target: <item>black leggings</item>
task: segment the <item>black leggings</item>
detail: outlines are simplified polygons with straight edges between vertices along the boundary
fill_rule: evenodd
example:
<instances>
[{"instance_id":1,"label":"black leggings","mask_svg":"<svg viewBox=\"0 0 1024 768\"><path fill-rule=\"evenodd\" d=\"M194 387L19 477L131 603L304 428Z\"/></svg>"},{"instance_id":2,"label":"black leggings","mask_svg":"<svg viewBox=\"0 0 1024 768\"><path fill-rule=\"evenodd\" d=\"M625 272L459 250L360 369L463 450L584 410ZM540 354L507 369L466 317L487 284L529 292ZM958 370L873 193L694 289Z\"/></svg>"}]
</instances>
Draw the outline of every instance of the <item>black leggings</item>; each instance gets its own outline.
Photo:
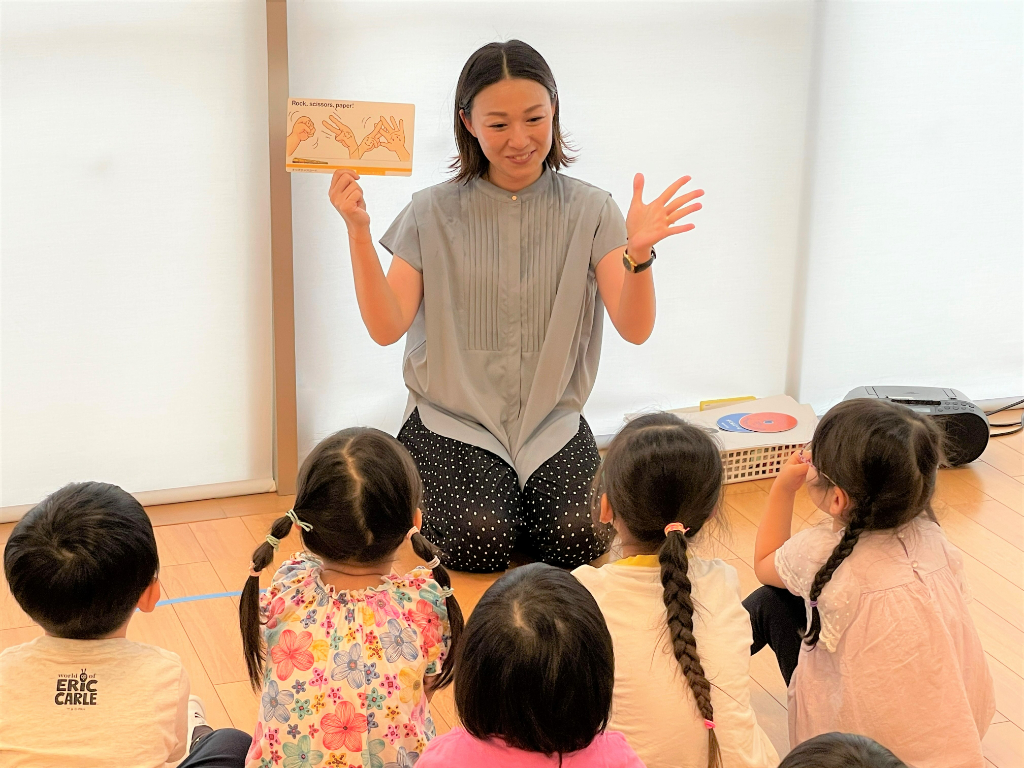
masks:
<instances>
[{"instance_id":1,"label":"black leggings","mask_svg":"<svg viewBox=\"0 0 1024 768\"><path fill-rule=\"evenodd\" d=\"M750 594L742 603L750 615L753 633L752 654L757 653L767 644L775 653L783 676L788 686L798 662L803 633L806 628L806 610L803 598L793 594L787 590L771 586L763 586Z\"/></svg>"},{"instance_id":2,"label":"black leggings","mask_svg":"<svg viewBox=\"0 0 1024 768\"><path fill-rule=\"evenodd\" d=\"M582 417L576 436L532 474L521 490L515 469L496 455L477 447L429 431L415 409L397 436L415 459L423 484L423 534L446 553L445 564L458 571L491 572L507 569L513 548L517 545L530 556L563 568L572 568L592 561L606 551L614 532L592 522L589 504L591 484L601 460L590 427Z\"/></svg>"}]
</instances>

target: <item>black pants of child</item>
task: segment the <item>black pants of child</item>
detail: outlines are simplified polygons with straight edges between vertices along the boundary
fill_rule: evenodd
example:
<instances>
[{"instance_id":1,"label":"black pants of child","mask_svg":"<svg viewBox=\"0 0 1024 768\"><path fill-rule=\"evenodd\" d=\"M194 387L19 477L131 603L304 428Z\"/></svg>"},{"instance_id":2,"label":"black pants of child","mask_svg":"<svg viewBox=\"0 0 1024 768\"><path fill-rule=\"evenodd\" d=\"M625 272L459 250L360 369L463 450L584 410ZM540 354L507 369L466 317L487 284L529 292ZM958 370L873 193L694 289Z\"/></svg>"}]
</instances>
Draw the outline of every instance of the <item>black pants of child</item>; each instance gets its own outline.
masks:
<instances>
[{"instance_id":1,"label":"black pants of child","mask_svg":"<svg viewBox=\"0 0 1024 768\"><path fill-rule=\"evenodd\" d=\"M806 628L806 610L803 598L793 594L787 590L771 586L763 586L750 594L742 603L750 615L753 633L752 656L767 645L773 649L783 676L788 686L798 662L803 633Z\"/></svg>"},{"instance_id":2,"label":"black pants of child","mask_svg":"<svg viewBox=\"0 0 1024 768\"><path fill-rule=\"evenodd\" d=\"M590 510L590 486L601 462L592 431L582 416L576 436L532 474L522 489L515 470L501 458L480 448L429 431L415 409L397 436L415 459L423 484L423 534L446 554L445 565L457 571L492 572L507 569L513 549L517 547L528 555L562 568L572 568L593 561L607 550L613 533L610 528L593 522Z\"/></svg>"},{"instance_id":3,"label":"black pants of child","mask_svg":"<svg viewBox=\"0 0 1024 768\"><path fill-rule=\"evenodd\" d=\"M249 735L237 729L229 728L214 730L210 729L204 734L199 734L197 727L189 753L177 768L243 768L252 739Z\"/></svg>"}]
</instances>

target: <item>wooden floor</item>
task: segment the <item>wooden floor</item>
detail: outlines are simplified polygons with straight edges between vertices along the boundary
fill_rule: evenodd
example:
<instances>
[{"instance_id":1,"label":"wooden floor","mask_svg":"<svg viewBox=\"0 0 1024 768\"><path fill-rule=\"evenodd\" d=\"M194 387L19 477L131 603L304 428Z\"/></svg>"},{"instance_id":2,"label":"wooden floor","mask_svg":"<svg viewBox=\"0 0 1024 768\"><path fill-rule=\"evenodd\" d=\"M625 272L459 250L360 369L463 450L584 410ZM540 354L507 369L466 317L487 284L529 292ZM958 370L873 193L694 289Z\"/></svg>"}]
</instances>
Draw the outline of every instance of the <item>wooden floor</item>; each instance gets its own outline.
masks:
<instances>
[{"instance_id":1,"label":"wooden floor","mask_svg":"<svg viewBox=\"0 0 1024 768\"><path fill-rule=\"evenodd\" d=\"M995 681L998 712L984 742L988 764L1000 768L1024 767L1024 433L992 441L982 459L967 467L940 471L935 509L948 536L963 552L975 598L970 610L985 647ZM165 599L241 590L254 547L267 533L271 522L290 507L291 498L267 494L149 508L160 550L161 580ZM151 614L136 614L130 625L128 637L172 650L182 658L191 677L193 692L203 697L209 721L215 727L233 726L251 733L256 719L257 699L249 688L241 655L236 597L227 596L160 606ZM727 486L723 523L706 544L707 552L725 559L737 568L745 595L758 586L752 567L755 532L766 505L770 480ZM782 754L788 751L785 686L770 648L752 658L752 697L759 721ZM42 632L19 608L0 577L0 649L32 639ZM496 575L453 574L453 585L467 615ZM450 689L435 696L433 710L439 733L448 730L456 720ZM805 495L801 496L795 526L801 528L818 521L821 515ZM299 548L294 532L280 550L289 554ZM1008 422L1020 419L1020 411L1001 414L998 420ZM0 525L0 542L5 542L14 524ZM411 565L416 558L405 550L402 561Z\"/></svg>"}]
</instances>

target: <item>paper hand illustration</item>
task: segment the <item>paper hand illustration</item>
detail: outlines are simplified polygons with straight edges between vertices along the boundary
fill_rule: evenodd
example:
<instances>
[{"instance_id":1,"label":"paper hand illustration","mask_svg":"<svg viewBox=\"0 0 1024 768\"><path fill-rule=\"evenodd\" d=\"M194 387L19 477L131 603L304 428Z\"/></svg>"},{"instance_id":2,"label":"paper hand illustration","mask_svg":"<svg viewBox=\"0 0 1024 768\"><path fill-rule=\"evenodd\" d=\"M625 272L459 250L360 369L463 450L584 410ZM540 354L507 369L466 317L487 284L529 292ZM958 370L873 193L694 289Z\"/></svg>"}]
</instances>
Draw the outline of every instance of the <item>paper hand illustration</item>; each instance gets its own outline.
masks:
<instances>
[{"instance_id":1,"label":"paper hand illustration","mask_svg":"<svg viewBox=\"0 0 1024 768\"><path fill-rule=\"evenodd\" d=\"M286 140L286 149L289 156L295 152L301 142L313 136L316 130L313 122L309 117L303 116L297 119L293 125L291 131Z\"/></svg>"},{"instance_id":2,"label":"paper hand illustration","mask_svg":"<svg viewBox=\"0 0 1024 768\"><path fill-rule=\"evenodd\" d=\"M405 162L410 159L410 155L406 148L405 143L406 138L404 128L404 120L400 119L396 122L394 116L390 117L390 122L382 115L380 121L375 128L374 133L378 132L383 138L377 140L377 145L385 148L396 154L401 161Z\"/></svg>"}]
</instances>

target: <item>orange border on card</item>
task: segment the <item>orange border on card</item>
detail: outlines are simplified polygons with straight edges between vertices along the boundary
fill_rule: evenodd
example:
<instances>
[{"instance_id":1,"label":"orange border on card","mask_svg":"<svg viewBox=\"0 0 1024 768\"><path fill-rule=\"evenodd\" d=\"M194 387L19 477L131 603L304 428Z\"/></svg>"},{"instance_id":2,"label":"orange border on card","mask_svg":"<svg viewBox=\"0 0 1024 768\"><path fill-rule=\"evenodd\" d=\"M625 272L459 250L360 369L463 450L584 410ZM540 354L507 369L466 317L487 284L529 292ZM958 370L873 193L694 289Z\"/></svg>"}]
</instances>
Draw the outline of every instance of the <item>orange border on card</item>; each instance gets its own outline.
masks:
<instances>
[{"instance_id":1,"label":"orange border on card","mask_svg":"<svg viewBox=\"0 0 1024 768\"><path fill-rule=\"evenodd\" d=\"M318 164L308 164L286 163L286 168L291 169L312 170L316 171L323 170L336 170L343 169L356 171L357 173L371 175L385 175L389 173L411 175L411 168L391 167L359 167L340 165Z\"/></svg>"}]
</instances>

